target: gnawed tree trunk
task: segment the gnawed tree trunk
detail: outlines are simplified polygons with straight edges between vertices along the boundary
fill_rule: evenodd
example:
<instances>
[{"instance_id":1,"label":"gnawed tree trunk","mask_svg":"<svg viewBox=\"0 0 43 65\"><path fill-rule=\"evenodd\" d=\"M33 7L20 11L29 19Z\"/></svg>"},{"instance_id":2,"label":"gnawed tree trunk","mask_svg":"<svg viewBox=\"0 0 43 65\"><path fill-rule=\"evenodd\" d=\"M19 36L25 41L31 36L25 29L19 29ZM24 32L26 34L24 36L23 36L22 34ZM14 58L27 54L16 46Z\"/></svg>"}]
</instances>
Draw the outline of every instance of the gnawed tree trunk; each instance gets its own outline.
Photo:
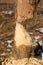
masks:
<instances>
[{"instance_id":1,"label":"gnawed tree trunk","mask_svg":"<svg viewBox=\"0 0 43 65\"><path fill-rule=\"evenodd\" d=\"M15 38L14 36L15 43L17 50L18 58L27 58L31 56L32 46L32 41L30 36L26 31L23 26L19 23L16 23L15 34Z\"/></svg>"}]
</instances>

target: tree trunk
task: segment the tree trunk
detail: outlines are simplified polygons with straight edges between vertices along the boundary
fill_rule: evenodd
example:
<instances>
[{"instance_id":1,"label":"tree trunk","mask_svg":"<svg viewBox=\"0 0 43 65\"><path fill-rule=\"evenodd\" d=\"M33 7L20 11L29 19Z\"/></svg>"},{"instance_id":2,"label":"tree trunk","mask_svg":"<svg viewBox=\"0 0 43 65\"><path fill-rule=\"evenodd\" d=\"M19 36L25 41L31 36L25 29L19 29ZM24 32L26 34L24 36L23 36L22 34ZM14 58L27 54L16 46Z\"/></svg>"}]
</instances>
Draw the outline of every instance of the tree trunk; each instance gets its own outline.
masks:
<instances>
[{"instance_id":1,"label":"tree trunk","mask_svg":"<svg viewBox=\"0 0 43 65\"><path fill-rule=\"evenodd\" d=\"M31 56L32 48L32 41L30 36L26 31L23 26L19 23L16 23L15 32L15 38L14 36L15 43L17 50L16 49L17 53L17 57L20 58L29 58Z\"/></svg>"},{"instance_id":2,"label":"tree trunk","mask_svg":"<svg viewBox=\"0 0 43 65\"><path fill-rule=\"evenodd\" d=\"M18 0L17 7L17 15L18 13L17 19L22 19L20 20L29 19L33 17L33 13L34 9L33 7L29 2L29 0Z\"/></svg>"}]
</instances>

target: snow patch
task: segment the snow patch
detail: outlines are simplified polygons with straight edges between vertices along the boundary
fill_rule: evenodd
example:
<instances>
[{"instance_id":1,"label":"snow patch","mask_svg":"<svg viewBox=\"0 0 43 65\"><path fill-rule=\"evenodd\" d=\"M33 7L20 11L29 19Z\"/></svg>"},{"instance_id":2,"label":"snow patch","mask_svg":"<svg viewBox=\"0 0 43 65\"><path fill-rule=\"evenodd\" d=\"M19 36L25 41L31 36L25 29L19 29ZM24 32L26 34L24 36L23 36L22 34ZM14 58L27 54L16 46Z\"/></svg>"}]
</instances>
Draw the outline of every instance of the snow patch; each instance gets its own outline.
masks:
<instances>
[{"instance_id":1,"label":"snow patch","mask_svg":"<svg viewBox=\"0 0 43 65\"><path fill-rule=\"evenodd\" d=\"M39 29L35 29L38 31L42 33L43 33L43 28L37 28Z\"/></svg>"},{"instance_id":2,"label":"snow patch","mask_svg":"<svg viewBox=\"0 0 43 65\"><path fill-rule=\"evenodd\" d=\"M6 42L10 44L11 42L12 44L13 40L7 40Z\"/></svg>"},{"instance_id":3,"label":"snow patch","mask_svg":"<svg viewBox=\"0 0 43 65\"><path fill-rule=\"evenodd\" d=\"M15 12L12 11L2 11L3 14L8 14L10 15Z\"/></svg>"},{"instance_id":4,"label":"snow patch","mask_svg":"<svg viewBox=\"0 0 43 65\"><path fill-rule=\"evenodd\" d=\"M35 36L35 40L37 40L41 37L39 35L37 36Z\"/></svg>"},{"instance_id":5,"label":"snow patch","mask_svg":"<svg viewBox=\"0 0 43 65\"><path fill-rule=\"evenodd\" d=\"M0 54L3 56L6 55L5 51L4 53Z\"/></svg>"}]
</instances>

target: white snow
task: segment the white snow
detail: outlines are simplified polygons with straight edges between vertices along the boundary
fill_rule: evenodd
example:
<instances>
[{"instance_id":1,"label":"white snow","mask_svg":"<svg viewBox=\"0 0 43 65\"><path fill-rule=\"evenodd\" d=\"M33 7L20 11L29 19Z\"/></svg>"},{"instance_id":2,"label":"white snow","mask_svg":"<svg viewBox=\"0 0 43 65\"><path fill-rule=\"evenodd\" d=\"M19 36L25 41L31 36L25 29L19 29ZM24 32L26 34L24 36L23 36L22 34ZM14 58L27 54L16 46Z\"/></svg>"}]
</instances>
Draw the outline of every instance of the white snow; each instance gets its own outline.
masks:
<instances>
[{"instance_id":1,"label":"white snow","mask_svg":"<svg viewBox=\"0 0 43 65\"><path fill-rule=\"evenodd\" d=\"M30 34L34 34L32 32L28 32Z\"/></svg>"},{"instance_id":2,"label":"white snow","mask_svg":"<svg viewBox=\"0 0 43 65\"><path fill-rule=\"evenodd\" d=\"M2 56L7 54L5 52L1 54Z\"/></svg>"},{"instance_id":3,"label":"white snow","mask_svg":"<svg viewBox=\"0 0 43 65\"><path fill-rule=\"evenodd\" d=\"M37 46L37 43L35 42L34 41L33 46Z\"/></svg>"},{"instance_id":4,"label":"white snow","mask_svg":"<svg viewBox=\"0 0 43 65\"><path fill-rule=\"evenodd\" d=\"M12 44L13 40L7 40L6 42L10 44L11 42Z\"/></svg>"},{"instance_id":5,"label":"white snow","mask_svg":"<svg viewBox=\"0 0 43 65\"><path fill-rule=\"evenodd\" d=\"M42 34L43 32L43 28L39 28L39 30Z\"/></svg>"},{"instance_id":6,"label":"white snow","mask_svg":"<svg viewBox=\"0 0 43 65\"><path fill-rule=\"evenodd\" d=\"M9 48L13 48L12 47L9 43L8 46Z\"/></svg>"},{"instance_id":7,"label":"white snow","mask_svg":"<svg viewBox=\"0 0 43 65\"><path fill-rule=\"evenodd\" d=\"M39 36L35 36L35 39L33 43L33 46L36 46L37 44L38 39L42 38L38 35Z\"/></svg>"},{"instance_id":8,"label":"white snow","mask_svg":"<svg viewBox=\"0 0 43 65\"><path fill-rule=\"evenodd\" d=\"M37 36L35 36L35 40L37 40L41 37L39 35Z\"/></svg>"},{"instance_id":9,"label":"white snow","mask_svg":"<svg viewBox=\"0 0 43 65\"><path fill-rule=\"evenodd\" d=\"M7 51L10 51L10 49L7 49Z\"/></svg>"},{"instance_id":10,"label":"white snow","mask_svg":"<svg viewBox=\"0 0 43 65\"><path fill-rule=\"evenodd\" d=\"M12 14L13 12L14 11L9 11L8 14Z\"/></svg>"},{"instance_id":11,"label":"white snow","mask_svg":"<svg viewBox=\"0 0 43 65\"><path fill-rule=\"evenodd\" d=\"M39 43L42 47L43 44L42 39L41 41L40 39Z\"/></svg>"},{"instance_id":12,"label":"white snow","mask_svg":"<svg viewBox=\"0 0 43 65\"><path fill-rule=\"evenodd\" d=\"M3 14L8 14L8 11L2 11Z\"/></svg>"},{"instance_id":13,"label":"white snow","mask_svg":"<svg viewBox=\"0 0 43 65\"><path fill-rule=\"evenodd\" d=\"M42 33L43 33L43 28L37 28L39 29L35 29L37 30Z\"/></svg>"},{"instance_id":14,"label":"white snow","mask_svg":"<svg viewBox=\"0 0 43 65\"><path fill-rule=\"evenodd\" d=\"M3 14L8 14L10 15L14 12L12 11L2 11Z\"/></svg>"}]
</instances>

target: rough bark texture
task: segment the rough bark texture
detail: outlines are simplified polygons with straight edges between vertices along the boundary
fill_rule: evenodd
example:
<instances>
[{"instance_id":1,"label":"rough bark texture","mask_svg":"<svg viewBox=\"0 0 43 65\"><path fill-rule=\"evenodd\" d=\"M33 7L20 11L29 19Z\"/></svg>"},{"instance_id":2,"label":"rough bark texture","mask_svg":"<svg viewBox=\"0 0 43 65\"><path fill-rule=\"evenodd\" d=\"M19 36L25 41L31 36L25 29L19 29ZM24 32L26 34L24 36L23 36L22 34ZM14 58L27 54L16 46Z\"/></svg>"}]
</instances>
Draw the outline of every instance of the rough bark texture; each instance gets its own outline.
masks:
<instances>
[{"instance_id":1,"label":"rough bark texture","mask_svg":"<svg viewBox=\"0 0 43 65\"><path fill-rule=\"evenodd\" d=\"M17 12L18 16L17 19L22 19L20 20L29 19L33 17L34 8L33 7L29 2L29 0L20 0L22 1L18 0L17 7Z\"/></svg>"}]
</instances>

